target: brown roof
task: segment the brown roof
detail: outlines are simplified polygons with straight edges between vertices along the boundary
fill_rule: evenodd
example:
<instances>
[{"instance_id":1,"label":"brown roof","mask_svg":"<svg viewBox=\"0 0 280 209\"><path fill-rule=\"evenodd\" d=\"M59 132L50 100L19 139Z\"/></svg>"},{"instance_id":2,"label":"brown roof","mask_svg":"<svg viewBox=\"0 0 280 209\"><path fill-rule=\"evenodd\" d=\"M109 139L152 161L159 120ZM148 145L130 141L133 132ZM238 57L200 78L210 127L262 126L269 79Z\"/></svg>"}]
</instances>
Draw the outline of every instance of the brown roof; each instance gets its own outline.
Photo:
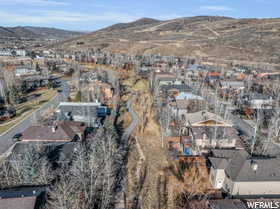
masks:
<instances>
[{"instance_id":1,"label":"brown roof","mask_svg":"<svg viewBox=\"0 0 280 209\"><path fill-rule=\"evenodd\" d=\"M0 209L34 209L35 207L37 197L33 197L35 196L31 197L16 198L0 199Z\"/></svg>"},{"instance_id":2,"label":"brown roof","mask_svg":"<svg viewBox=\"0 0 280 209\"><path fill-rule=\"evenodd\" d=\"M176 75L171 73L165 72L157 72L159 73L155 73L155 76L156 80L164 79L165 78L176 79Z\"/></svg>"},{"instance_id":3,"label":"brown roof","mask_svg":"<svg viewBox=\"0 0 280 209\"><path fill-rule=\"evenodd\" d=\"M56 126L55 132L53 132L53 130L52 126L35 125L28 128L23 132L23 136L21 138L22 141L72 141L77 134L80 133L84 133L86 126L79 122L67 121L61 121L63 122L58 122Z\"/></svg>"},{"instance_id":4,"label":"brown roof","mask_svg":"<svg viewBox=\"0 0 280 209\"><path fill-rule=\"evenodd\" d=\"M167 139L166 139L168 143L179 143L180 141L180 137L178 136L174 137L167 137Z\"/></svg>"}]
</instances>

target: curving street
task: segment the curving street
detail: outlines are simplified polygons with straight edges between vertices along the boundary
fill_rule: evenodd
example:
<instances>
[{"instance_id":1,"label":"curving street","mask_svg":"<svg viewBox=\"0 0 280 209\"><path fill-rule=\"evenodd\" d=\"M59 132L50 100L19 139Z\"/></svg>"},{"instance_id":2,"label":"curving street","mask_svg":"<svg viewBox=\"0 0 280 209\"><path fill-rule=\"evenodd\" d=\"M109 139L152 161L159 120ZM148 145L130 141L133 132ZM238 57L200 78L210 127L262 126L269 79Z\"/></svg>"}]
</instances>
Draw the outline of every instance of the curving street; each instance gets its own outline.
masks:
<instances>
[{"instance_id":1,"label":"curving street","mask_svg":"<svg viewBox=\"0 0 280 209\"><path fill-rule=\"evenodd\" d=\"M131 123L126 129L122 137L123 141L129 140L128 139L138 124L139 120L137 114L136 114L131 106L133 101L136 99L137 95L134 95L127 103L127 107L130 114L132 118L132 122Z\"/></svg>"}]
</instances>

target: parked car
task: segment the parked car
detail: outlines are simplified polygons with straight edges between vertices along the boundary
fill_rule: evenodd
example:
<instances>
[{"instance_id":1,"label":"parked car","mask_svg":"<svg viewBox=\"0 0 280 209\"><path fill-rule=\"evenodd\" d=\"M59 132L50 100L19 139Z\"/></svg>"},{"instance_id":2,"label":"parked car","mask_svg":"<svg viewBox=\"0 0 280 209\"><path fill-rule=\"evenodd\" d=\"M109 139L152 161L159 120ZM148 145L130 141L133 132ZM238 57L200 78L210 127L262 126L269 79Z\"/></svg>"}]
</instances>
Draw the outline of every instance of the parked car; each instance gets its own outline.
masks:
<instances>
[{"instance_id":1,"label":"parked car","mask_svg":"<svg viewBox=\"0 0 280 209\"><path fill-rule=\"evenodd\" d=\"M14 140L12 141L18 142L16 141L20 141L21 136L22 138L22 133L18 133L14 135L12 139Z\"/></svg>"}]
</instances>

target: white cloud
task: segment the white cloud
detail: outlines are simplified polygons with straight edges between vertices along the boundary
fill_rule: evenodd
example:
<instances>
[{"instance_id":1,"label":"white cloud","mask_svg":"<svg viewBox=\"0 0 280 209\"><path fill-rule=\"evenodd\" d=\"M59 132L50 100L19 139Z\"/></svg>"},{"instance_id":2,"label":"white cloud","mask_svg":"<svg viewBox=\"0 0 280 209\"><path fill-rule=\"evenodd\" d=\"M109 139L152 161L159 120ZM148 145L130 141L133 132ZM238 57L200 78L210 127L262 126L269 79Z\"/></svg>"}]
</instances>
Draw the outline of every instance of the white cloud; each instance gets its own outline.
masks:
<instances>
[{"instance_id":1,"label":"white cloud","mask_svg":"<svg viewBox=\"0 0 280 209\"><path fill-rule=\"evenodd\" d=\"M24 5L41 6L65 6L70 5L70 3L62 1L46 0L0 0L0 5L18 5L20 4Z\"/></svg>"},{"instance_id":2,"label":"white cloud","mask_svg":"<svg viewBox=\"0 0 280 209\"><path fill-rule=\"evenodd\" d=\"M211 6L202 6L201 5L200 10L215 11L230 11L234 10L230 7L221 5L213 5Z\"/></svg>"}]
</instances>

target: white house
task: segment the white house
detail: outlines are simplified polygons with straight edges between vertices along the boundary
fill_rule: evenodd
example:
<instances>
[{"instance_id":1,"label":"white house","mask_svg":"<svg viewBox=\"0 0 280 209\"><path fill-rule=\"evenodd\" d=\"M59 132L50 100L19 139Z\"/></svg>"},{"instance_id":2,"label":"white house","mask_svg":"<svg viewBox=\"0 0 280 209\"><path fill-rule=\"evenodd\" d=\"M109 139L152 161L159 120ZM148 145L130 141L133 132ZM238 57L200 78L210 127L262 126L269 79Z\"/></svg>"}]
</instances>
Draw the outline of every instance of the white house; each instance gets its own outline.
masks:
<instances>
[{"instance_id":1,"label":"white house","mask_svg":"<svg viewBox=\"0 0 280 209\"><path fill-rule=\"evenodd\" d=\"M18 49L19 50L15 50L16 54L16 56L18 56L25 57L26 55L26 50L22 50Z\"/></svg>"},{"instance_id":2,"label":"white house","mask_svg":"<svg viewBox=\"0 0 280 209\"><path fill-rule=\"evenodd\" d=\"M9 50L4 49L0 50L0 56L12 56L12 54L10 50Z\"/></svg>"},{"instance_id":3,"label":"white house","mask_svg":"<svg viewBox=\"0 0 280 209\"><path fill-rule=\"evenodd\" d=\"M0 96L1 98L5 98L6 96L6 86L7 88L5 80L3 77L0 77Z\"/></svg>"},{"instance_id":4,"label":"white house","mask_svg":"<svg viewBox=\"0 0 280 209\"><path fill-rule=\"evenodd\" d=\"M15 70L15 75L19 77L22 76L28 75L32 75L37 74L37 71L35 69L25 68L18 68L16 69Z\"/></svg>"},{"instance_id":5,"label":"white house","mask_svg":"<svg viewBox=\"0 0 280 209\"><path fill-rule=\"evenodd\" d=\"M279 158L254 158L249 155L245 150L212 150L213 157L209 158L211 163L210 176L210 181L213 187L221 190L233 196L257 196L261 197L277 195L280 196L280 162Z\"/></svg>"},{"instance_id":6,"label":"white house","mask_svg":"<svg viewBox=\"0 0 280 209\"><path fill-rule=\"evenodd\" d=\"M272 109L272 108L274 105L274 100L271 96L263 94L259 94L255 93L256 94L252 94L244 95L242 99L243 102L248 105L253 109Z\"/></svg>"},{"instance_id":7,"label":"white house","mask_svg":"<svg viewBox=\"0 0 280 209\"><path fill-rule=\"evenodd\" d=\"M80 103L70 102L64 102L59 104L57 112L56 112L59 120L73 120L73 121L86 123L90 126L98 126L97 122L97 112L99 107L101 107L101 103L95 102L97 103L84 103L78 102Z\"/></svg>"}]
</instances>

